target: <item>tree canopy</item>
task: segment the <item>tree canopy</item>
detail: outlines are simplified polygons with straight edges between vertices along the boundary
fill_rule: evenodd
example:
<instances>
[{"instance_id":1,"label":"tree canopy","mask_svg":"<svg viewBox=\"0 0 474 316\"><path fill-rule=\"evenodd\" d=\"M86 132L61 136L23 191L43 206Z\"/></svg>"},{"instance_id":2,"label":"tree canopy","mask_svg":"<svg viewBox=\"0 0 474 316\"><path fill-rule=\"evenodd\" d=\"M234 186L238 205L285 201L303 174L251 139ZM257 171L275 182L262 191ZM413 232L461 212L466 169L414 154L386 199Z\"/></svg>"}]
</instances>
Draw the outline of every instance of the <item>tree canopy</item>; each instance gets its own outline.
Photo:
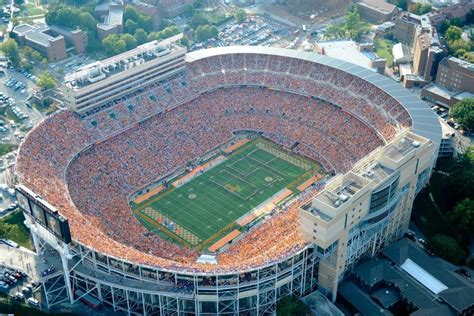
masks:
<instances>
[{"instance_id":1,"label":"tree canopy","mask_svg":"<svg viewBox=\"0 0 474 316\"><path fill-rule=\"evenodd\" d=\"M421 15L428 13L432 10L432 6L429 4L418 3L416 6L415 10L413 12L414 14Z\"/></svg>"},{"instance_id":2,"label":"tree canopy","mask_svg":"<svg viewBox=\"0 0 474 316\"><path fill-rule=\"evenodd\" d=\"M102 40L102 44L107 55L110 56L116 55L125 52L127 49L127 44L123 38L122 40L122 35L114 34L110 34Z\"/></svg>"},{"instance_id":3,"label":"tree canopy","mask_svg":"<svg viewBox=\"0 0 474 316\"><path fill-rule=\"evenodd\" d=\"M304 316L308 313L308 309L305 304L296 297L292 296L288 296L286 297L285 297L281 300L280 301L277 306L277 316Z\"/></svg>"},{"instance_id":4,"label":"tree canopy","mask_svg":"<svg viewBox=\"0 0 474 316\"><path fill-rule=\"evenodd\" d=\"M137 9L130 5L126 5L123 16L123 21L125 21L125 26L127 29L127 22L131 27L131 23L127 21L129 21L129 20L135 23L136 26L130 34L134 32L136 28L141 28L145 30L147 32L151 32L153 28L153 25L152 18L138 11Z\"/></svg>"},{"instance_id":5,"label":"tree canopy","mask_svg":"<svg viewBox=\"0 0 474 316\"><path fill-rule=\"evenodd\" d=\"M432 252L449 261L455 264L459 265L464 263L466 258L466 252L454 238L444 235L439 234L432 237L428 242L427 246Z\"/></svg>"},{"instance_id":6,"label":"tree canopy","mask_svg":"<svg viewBox=\"0 0 474 316\"><path fill-rule=\"evenodd\" d=\"M474 147L470 147L466 152L457 156L454 164L449 170L449 193L448 197L450 201L450 207L454 206L458 202L466 198L471 198L469 199L474 200L474 190L471 188L474 188Z\"/></svg>"},{"instance_id":7,"label":"tree canopy","mask_svg":"<svg viewBox=\"0 0 474 316\"><path fill-rule=\"evenodd\" d=\"M55 87L56 85L56 81L52 75L48 72L43 72L39 77L37 83L38 86L43 90L51 89Z\"/></svg>"},{"instance_id":8,"label":"tree canopy","mask_svg":"<svg viewBox=\"0 0 474 316\"><path fill-rule=\"evenodd\" d=\"M332 38L350 38L356 41L360 40L363 34L367 33L370 29L368 23L361 21L360 14L355 6L351 6L347 12L344 18L344 22L337 24L333 24L326 29L325 36Z\"/></svg>"},{"instance_id":9,"label":"tree canopy","mask_svg":"<svg viewBox=\"0 0 474 316\"><path fill-rule=\"evenodd\" d=\"M447 217L451 224L455 227L455 231L461 235L467 237L474 237L474 200L467 198L456 204L454 208L446 214Z\"/></svg>"},{"instance_id":10,"label":"tree canopy","mask_svg":"<svg viewBox=\"0 0 474 316\"><path fill-rule=\"evenodd\" d=\"M9 39L4 42L0 44L0 49L11 62L13 66L17 67L20 63L20 52L18 46L18 45L14 39Z\"/></svg>"},{"instance_id":11,"label":"tree canopy","mask_svg":"<svg viewBox=\"0 0 474 316\"><path fill-rule=\"evenodd\" d=\"M458 26L454 25L450 25L444 32L444 37L449 49L449 52L456 57L461 58L466 60L470 60L474 59L471 52L470 52L474 45L472 40L469 42L463 39L462 36L463 30Z\"/></svg>"},{"instance_id":12,"label":"tree canopy","mask_svg":"<svg viewBox=\"0 0 474 316\"><path fill-rule=\"evenodd\" d=\"M458 102L450 109L449 114L452 117L461 125L465 128L470 130L474 129L474 98L467 98Z\"/></svg>"},{"instance_id":13,"label":"tree canopy","mask_svg":"<svg viewBox=\"0 0 474 316\"><path fill-rule=\"evenodd\" d=\"M243 9L239 9L235 15L236 22L240 24L244 22L245 22L246 18L247 18L247 14L246 13Z\"/></svg>"},{"instance_id":14,"label":"tree canopy","mask_svg":"<svg viewBox=\"0 0 474 316\"><path fill-rule=\"evenodd\" d=\"M205 24L207 25L202 25L197 28L195 32L195 39L198 41L204 41L217 36L218 35L218 31L216 27Z\"/></svg>"},{"instance_id":15,"label":"tree canopy","mask_svg":"<svg viewBox=\"0 0 474 316\"><path fill-rule=\"evenodd\" d=\"M179 28L175 25L172 25L167 27L162 30L157 32L153 32L149 34L148 39L149 40L162 40L178 34L181 32Z\"/></svg>"},{"instance_id":16,"label":"tree canopy","mask_svg":"<svg viewBox=\"0 0 474 316\"><path fill-rule=\"evenodd\" d=\"M199 26L209 24L209 22L205 17L200 14L195 14L191 19L189 23L189 25L192 29L196 30Z\"/></svg>"},{"instance_id":17,"label":"tree canopy","mask_svg":"<svg viewBox=\"0 0 474 316\"><path fill-rule=\"evenodd\" d=\"M92 15L91 13L84 8L81 9L62 5L60 5L55 7L48 12L45 17L46 23L49 25L56 25L65 27L73 29L79 28L82 30L87 32L88 36L88 46L87 48L89 51L99 49L100 45L100 40L99 42L96 26L98 22Z\"/></svg>"}]
</instances>

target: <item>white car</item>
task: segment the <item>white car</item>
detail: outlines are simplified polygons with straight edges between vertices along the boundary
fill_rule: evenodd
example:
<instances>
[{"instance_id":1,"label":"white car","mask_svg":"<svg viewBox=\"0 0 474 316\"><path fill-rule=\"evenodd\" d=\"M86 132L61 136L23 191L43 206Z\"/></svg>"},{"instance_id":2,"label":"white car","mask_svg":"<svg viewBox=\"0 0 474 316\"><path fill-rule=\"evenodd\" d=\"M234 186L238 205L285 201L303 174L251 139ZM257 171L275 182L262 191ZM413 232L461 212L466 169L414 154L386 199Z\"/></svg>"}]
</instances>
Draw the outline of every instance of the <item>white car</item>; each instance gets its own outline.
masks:
<instances>
[{"instance_id":1,"label":"white car","mask_svg":"<svg viewBox=\"0 0 474 316\"><path fill-rule=\"evenodd\" d=\"M31 298L27 298L29 299L27 300L30 305L37 307L39 307L40 303L39 305L39 301L32 297L29 297Z\"/></svg>"}]
</instances>

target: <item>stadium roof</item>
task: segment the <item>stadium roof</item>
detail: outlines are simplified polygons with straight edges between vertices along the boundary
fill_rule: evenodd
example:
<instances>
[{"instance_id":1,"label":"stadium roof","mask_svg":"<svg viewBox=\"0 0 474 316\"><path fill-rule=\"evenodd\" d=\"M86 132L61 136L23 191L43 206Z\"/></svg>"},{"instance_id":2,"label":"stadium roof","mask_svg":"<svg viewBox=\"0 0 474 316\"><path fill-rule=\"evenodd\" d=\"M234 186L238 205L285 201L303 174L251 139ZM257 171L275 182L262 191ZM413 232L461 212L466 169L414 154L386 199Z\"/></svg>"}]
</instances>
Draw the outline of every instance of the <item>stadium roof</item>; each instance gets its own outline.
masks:
<instances>
[{"instance_id":1,"label":"stadium roof","mask_svg":"<svg viewBox=\"0 0 474 316\"><path fill-rule=\"evenodd\" d=\"M187 53L186 60L190 62L196 60L213 56L229 54L248 53L259 54L276 55L301 59L329 66L344 71L361 78L379 87L401 103L407 110L412 120L412 131L417 134L432 140L439 146L442 136L442 132L440 124L435 114L423 100L409 90L403 87L397 82L373 71L345 61L331 57L308 52L271 47L251 46L228 46L195 51Z\"/></svg>"}]
</instances>

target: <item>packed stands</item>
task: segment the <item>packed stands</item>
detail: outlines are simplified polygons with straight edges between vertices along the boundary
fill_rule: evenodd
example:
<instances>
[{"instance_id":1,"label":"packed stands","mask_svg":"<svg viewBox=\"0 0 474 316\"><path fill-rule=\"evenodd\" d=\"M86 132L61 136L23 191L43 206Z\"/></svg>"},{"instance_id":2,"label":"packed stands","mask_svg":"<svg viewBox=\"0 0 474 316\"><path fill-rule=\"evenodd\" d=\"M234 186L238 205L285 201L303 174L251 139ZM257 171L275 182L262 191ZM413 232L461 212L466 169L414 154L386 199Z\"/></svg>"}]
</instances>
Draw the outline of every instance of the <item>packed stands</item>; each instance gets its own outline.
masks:
<instances>
[{"instance_id":1,"label":"packed stands","mask_svg":"<svg viewBox=\"0 0 474 316\"><path fill-rule=\"evenodd\" d=\"M132 215L127 201L131 195L164 175L169 174L231 139L234 131L257 131L289 150L319 161L326 170L337 173L349 171L353 164L384 143L391 140L398 131L411 125L411 120L407 112L397 101L375 86L357 77L330 67L307 61L277 56L250 54L227 54L200 59L189 64L187 70L87 113L82 116L66 110L51 115L31 131L21 147L16 167L21 181L56 207L69 220L74 240L103 253L139 263L189 271L239 271L277 261L303 248L305 244L297 233L297 207L321 187L310 187L291 203L271 216L218 256L218 265L195 264L198 252L168 242L149 232Z\"/></svg>"}]
</instances>

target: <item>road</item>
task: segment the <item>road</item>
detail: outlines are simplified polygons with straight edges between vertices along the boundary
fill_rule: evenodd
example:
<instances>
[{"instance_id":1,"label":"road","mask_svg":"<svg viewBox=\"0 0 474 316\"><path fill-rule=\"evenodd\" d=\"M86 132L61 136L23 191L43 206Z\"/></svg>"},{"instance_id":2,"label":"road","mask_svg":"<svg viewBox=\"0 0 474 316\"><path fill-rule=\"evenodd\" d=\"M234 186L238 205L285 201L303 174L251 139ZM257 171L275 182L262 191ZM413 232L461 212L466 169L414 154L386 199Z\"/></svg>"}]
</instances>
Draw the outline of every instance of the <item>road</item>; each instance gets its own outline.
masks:
<instances>
[{"instance_id":1,"label":"road","mask_svg":"<svg viewBox=\"0 0 474 316\"><path fill-rule=\"evenodd\" d=\"M11 0L10 5L10 17L7 29L7 33L9 34L13 29L13 22L14 6L14 0Z\"/></svg>"}]
</instances>

